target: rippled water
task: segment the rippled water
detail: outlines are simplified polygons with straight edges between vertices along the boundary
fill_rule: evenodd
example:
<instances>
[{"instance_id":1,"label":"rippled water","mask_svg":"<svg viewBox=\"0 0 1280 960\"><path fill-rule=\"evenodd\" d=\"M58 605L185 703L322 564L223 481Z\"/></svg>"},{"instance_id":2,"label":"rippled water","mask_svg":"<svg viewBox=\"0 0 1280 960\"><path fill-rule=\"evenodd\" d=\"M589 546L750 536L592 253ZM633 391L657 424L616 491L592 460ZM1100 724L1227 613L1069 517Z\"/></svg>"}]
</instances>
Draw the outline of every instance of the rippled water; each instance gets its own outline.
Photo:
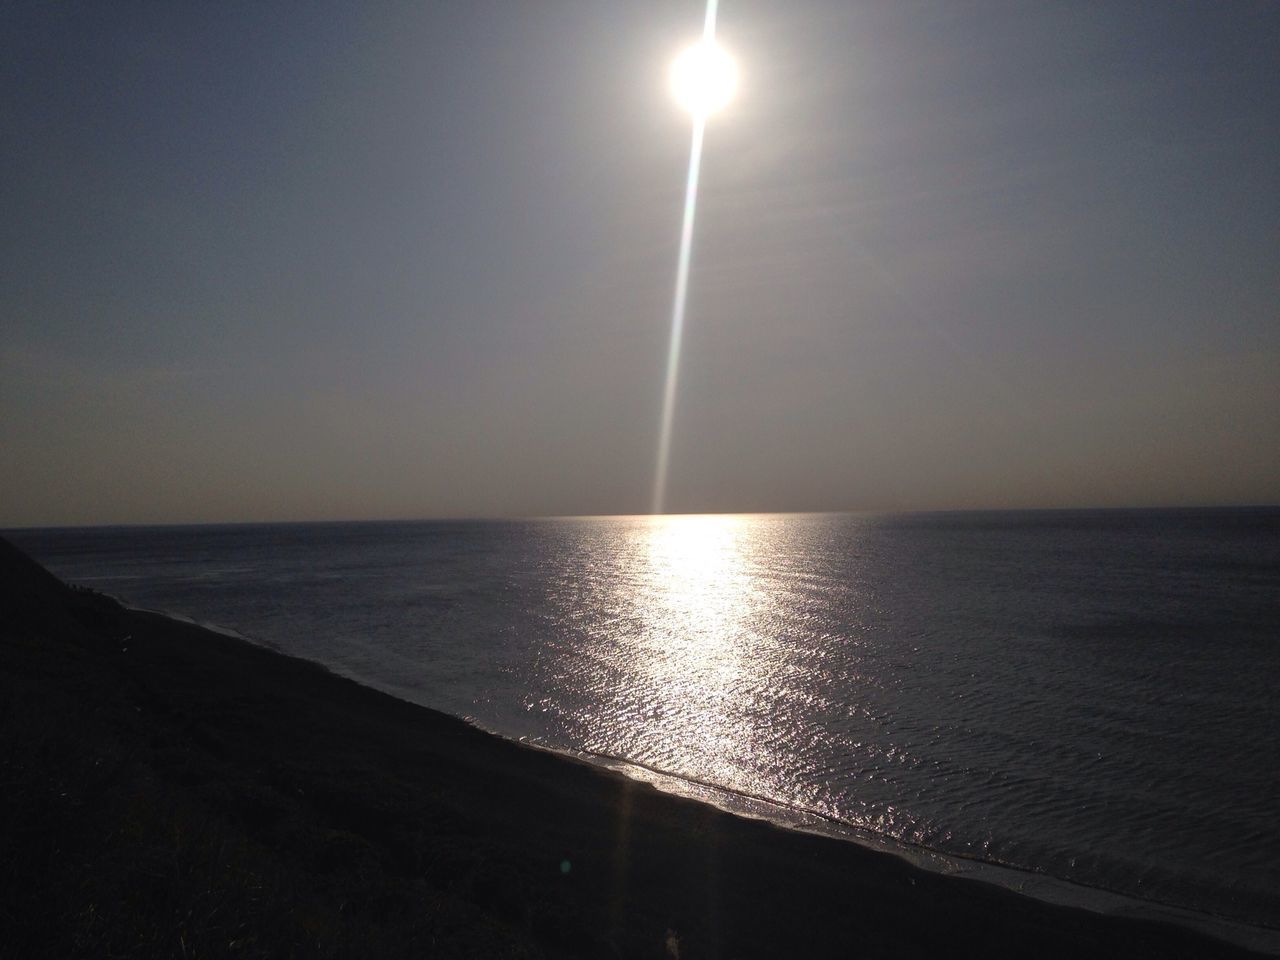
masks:
<instances>
[{"instance_id":1,"label":"rippled water","mask_svg":"<svg viewBox=\"0 0 1280 960\"><path fill-rule=\"evenodd\" d=\"M63 576L139 603L222 624L405 697L553 747L619 757L685 778L809 811L875 835L1260 924L1280 925L1280 769L1275 678L1280 675L1280 510L613 518L509 522L354 524L24 531L11 536Z\"/></svg>"}]
</instances>

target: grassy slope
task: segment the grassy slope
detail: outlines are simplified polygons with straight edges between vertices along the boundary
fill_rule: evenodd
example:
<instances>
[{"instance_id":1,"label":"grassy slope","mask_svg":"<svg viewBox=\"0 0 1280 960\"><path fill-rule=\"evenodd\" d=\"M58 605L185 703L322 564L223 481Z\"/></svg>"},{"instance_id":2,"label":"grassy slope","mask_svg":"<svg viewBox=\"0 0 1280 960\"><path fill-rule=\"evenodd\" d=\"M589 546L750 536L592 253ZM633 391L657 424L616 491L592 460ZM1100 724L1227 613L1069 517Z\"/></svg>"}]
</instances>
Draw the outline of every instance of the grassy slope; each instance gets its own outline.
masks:
<instances>
[{"instance_id":1,"label":"grassy slope","mask_svg":"<svg viewBox=\"0 0 1280 960\"><path fill-rule=\"evenodd\" d=\"M451 718L397 701L297 660L157 616L123 610L104 597L70 589L0 542L0 956L189 957L344 956L665 956L676 939L681 958L759 956L940 956L962 949L997 956L1239 956L1238 952L1180 930L1046 906L985 885L931 875L853 845L789 833L671 797L605 772L484 735Z\"/></svg>"}]
</instances>

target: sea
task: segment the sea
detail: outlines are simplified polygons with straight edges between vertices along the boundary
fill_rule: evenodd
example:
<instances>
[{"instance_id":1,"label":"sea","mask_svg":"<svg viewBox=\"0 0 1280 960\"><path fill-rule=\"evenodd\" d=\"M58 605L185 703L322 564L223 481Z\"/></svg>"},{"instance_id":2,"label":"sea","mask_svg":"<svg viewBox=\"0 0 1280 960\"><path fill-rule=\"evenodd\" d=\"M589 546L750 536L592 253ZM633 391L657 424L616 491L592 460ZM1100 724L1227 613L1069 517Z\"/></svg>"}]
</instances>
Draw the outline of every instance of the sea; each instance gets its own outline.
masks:
<instances>
[{"instance_id":1,"label":"sea","mask_svg":"<svg viewBox=\"0 0 1280 960\"><path fill-rule=\"evenodd\" d=\"M396 696L464 718L493 733L596 762L731 810L891 849L942 870L999 879L1020 889L1106 893L1133 907L1265 934L1280 927L1280 508L1234 509L611 517L514 520L26 529L5 534L60 576L140 607L181 615L309 660Z\"/></svg>"}]
</instances>

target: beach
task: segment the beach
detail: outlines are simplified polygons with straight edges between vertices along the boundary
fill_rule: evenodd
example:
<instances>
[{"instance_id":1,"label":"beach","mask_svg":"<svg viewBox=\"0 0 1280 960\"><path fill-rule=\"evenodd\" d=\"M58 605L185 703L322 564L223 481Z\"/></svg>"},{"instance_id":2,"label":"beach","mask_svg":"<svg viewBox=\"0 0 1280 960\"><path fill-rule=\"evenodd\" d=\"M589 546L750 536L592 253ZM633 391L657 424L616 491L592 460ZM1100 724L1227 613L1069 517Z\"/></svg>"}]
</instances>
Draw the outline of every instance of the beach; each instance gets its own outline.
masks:
<instances>
[{"instance_id":1,"label":"beach","mask_svg":"<svg viewBox=\"0 0 1280 960\"><path fill-rule=\"evenodd\" d=\"M103 595L70 588L0 540L0 661L3 833L0 838L0 953L7 956L573 956L594 957L935 956L959 952L990 956L1235 957L1248 952L1177 926L1045 904L986 883L920 870L902 859L840 840L789 831L669 795L616 773L486 734L463 722L356 684L314 664L157 614L126 609Z\"/></svg>"}]
</instances>

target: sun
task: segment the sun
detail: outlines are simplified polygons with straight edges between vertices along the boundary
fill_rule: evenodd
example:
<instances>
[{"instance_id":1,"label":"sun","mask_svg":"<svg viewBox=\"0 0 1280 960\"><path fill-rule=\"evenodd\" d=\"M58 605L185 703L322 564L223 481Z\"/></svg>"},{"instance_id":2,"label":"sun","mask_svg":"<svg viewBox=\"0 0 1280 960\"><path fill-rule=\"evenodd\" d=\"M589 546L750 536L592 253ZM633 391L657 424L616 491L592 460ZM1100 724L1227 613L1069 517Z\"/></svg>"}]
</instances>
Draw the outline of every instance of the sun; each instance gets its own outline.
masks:
<instances>
[{"instance_id":1,"label":"sun","mask_svg":"<svg viewBox=\"0 0 1280 960\"><path fill-rule=\"evenodd\" d=\"M673 62L670 69L670 85L672 93L681 106L698 118L704 118L721 110L732 100L738 85L738 70L736 62L727 51L712 40L703 40L682 52Z\"/></svg>"}]
</instances>

